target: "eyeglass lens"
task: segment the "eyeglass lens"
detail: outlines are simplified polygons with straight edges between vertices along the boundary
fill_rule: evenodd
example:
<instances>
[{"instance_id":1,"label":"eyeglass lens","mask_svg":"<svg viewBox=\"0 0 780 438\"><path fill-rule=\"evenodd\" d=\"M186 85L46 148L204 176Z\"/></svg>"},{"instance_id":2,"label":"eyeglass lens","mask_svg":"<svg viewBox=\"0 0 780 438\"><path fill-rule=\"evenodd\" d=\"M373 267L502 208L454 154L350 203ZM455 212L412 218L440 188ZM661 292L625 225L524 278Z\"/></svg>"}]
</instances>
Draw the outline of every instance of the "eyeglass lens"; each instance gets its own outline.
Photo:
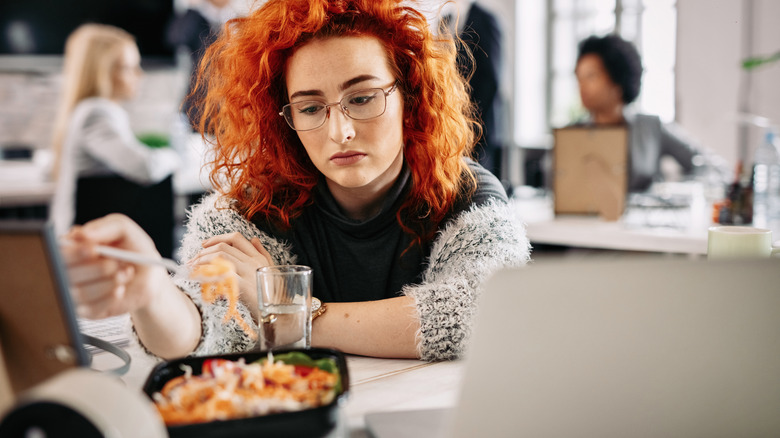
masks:
<instances>
[{"instance_id":1,"label":"eyeglass lens","mask_svg":"<svg viewBox=\"0 0 780 438\"><path fill-rule=\"evenodd\" d=\"M283 110L285 118L293 129L303 131L317 128L324 124L331 106L337 106L347 116L355 120L365 120L381 116L385 112L386 102L386 96L384 91L381 87L357 91L346 96L337 103L327 104L317 100L294 102L284 106Z\"/></svg>"}]
</instances>

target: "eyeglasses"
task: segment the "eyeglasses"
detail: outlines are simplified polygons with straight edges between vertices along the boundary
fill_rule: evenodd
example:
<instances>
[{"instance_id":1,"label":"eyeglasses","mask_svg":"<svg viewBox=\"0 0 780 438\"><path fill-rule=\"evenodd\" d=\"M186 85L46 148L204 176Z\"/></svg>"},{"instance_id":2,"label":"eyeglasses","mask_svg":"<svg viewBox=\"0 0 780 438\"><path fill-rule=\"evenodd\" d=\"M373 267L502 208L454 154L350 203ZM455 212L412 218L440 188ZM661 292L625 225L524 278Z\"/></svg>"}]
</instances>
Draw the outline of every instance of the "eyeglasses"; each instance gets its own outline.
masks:
<instances>
[{"instance_id":1,"label":"eyeglasses","mask_svg":"<svg viewBox=\"0 0 780 438\"><path fill-rule=\"evenodd\" d=\"M397 89L397 81L387 92L382 88L373 88L356 91L345 96L338 102L329 103L313 100L294 102L283 106L279 115L284 117L290 127L297 131L308 131L321 127L329 116L331 106L337 106L344 115L354 120L366 120L376 118L384 114L386 107L387 97Z\"/></svg>"}]
</instances>

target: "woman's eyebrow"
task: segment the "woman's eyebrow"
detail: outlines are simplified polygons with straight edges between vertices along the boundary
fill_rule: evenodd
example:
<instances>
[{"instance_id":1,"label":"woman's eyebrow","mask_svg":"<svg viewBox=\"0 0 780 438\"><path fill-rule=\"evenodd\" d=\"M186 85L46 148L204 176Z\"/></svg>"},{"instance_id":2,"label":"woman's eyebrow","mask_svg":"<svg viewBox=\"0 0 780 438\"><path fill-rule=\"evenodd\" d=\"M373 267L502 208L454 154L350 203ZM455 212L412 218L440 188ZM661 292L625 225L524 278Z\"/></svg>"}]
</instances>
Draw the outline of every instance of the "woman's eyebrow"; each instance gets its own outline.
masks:
<instances>
[{"instance_id":1,"label":"woman's eyebrow","mask_svg":"<svg viewBox=\"0 0 780 438\"><path fill-rule=\"evenodd\" d=\"M294 93L289 97L291 101L298 97L315 96L319 97L324 96L323 92L319 90L302 90Z\"/></svg>"},{"instance_id":2,"label":"woman's eyebrow","mask_svg":"<svg viewBox=\"0 0 780 438\"><path fill-rule=\"evenodd\" d=\"M375 80L380 78L375 76L367 74L363 74L365 75L360 75L356 77L346 81L339 87L341 91L343 91L356 84L359 83L371 80Z\"/></svg>"},{"instance_id":3,"label":"woman's eyebrow","mask_svg":"<svg viewBox=\"0 0 780 438\"><path fill-rule=\"evenodd\" d=\"M340 91L343 91L356 84L366 81L380 79L374 75L364 74L365 75L360 75L346 81L339 86ZM302 97L311 97L309 96L321 97L325 94L320 90L313 89L311 90L301 90L294 93L290 97L291 102L294 98Z\"/></svg>"}]
</instances>

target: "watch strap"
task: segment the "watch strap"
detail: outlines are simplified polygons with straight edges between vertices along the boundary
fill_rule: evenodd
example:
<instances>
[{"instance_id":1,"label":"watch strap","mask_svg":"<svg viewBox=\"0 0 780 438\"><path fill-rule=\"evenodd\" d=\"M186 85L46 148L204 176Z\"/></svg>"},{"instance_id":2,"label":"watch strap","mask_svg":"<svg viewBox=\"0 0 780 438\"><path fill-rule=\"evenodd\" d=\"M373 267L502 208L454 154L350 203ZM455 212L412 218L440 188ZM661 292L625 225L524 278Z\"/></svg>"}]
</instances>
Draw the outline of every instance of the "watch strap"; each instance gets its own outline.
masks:
<instances>
[{"instance_id":1,"label":"watch strap","mask_svg":"<svg viewBox=\"0 0 780 438\"><path fill-rule=\"evenodd\" d=\"M327 310L327 306L318 299L313 297L312 302L312 310L311 319L312 321L321 315Z\"/></svg>"}]
</instances>

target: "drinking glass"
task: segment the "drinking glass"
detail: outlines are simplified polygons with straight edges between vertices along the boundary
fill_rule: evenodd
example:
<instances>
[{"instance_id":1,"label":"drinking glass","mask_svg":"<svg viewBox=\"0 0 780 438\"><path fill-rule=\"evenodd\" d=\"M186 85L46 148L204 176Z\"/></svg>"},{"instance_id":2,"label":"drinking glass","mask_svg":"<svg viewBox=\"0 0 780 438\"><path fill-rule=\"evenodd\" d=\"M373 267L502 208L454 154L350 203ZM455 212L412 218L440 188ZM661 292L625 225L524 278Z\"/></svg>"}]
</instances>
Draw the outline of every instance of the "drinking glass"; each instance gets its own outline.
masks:
<instances>
[{"instance_id":1,"label":"drinking glass","mask_svg":"<svg viewBox=\"0 0 780 438\"><path fill-rule=\"evenodd\" d=\"M299 265L280 265L260 268L256 271L260 320L259 346L261 350L273 350L291 348L310 348L311 342L312 271L310 267Z\"/></svg>"}]
</instances>

